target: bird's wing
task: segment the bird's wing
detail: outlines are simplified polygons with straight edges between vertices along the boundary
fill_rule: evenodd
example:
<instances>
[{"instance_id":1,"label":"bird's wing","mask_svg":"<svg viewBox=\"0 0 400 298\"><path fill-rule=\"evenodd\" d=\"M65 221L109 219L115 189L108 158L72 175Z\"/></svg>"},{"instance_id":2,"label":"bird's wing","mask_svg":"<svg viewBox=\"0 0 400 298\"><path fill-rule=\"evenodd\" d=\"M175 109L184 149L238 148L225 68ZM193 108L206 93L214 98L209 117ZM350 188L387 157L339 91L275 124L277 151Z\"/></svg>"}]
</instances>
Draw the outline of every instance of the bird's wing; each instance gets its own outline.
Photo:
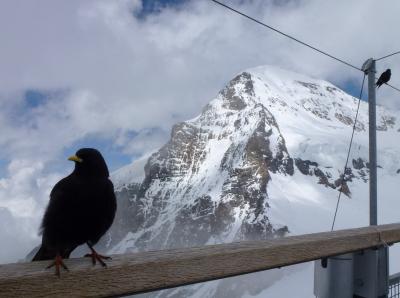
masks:
<instances>
[{"instance_id":1,"label":"bird's wing","mask_svg":"<svg viewBox=\"0 0 400 298\"><path fill-rule=\"evenodd\" d=\"M381 75L377 81L376 84L377 85L379 86L383 84L384 78L384 73L382 74Z\"/></svg>"},{"instance_id":2,"label":"bird's wing","mask_svg":"<svg viewBox=\"0 0 400 298\"><path fill-rule=\"evenodd\" d=\"M57 231L63 231L66 225L67 227L69 222L73 220L73 211L77 202L76 202L74 194L78 188L78 181L71 175L64 178L57 183L52 190L50 194L50 200L44 215L41 228L44 236L51 234L53 234Z\"/></svg>"},{"instance_id":3,"label":"bird's wing","mask_svg":"<svg viewBox=\"0 0 400 298\"><path fill-rule=\"evenodd\" d=\"M106 232L111 226L115 217L116 209L117 208L116 199L112 182L108 179L103 185L102 190L102 194L101 199L96 200L99 204L99 208L97 211L101 213L101 220L98 224L96 231L91 237L90 242L93 244L97 243L99 240Z\"/></svg>"},{"instance_id":4,"label":"bird's wing","mask_svg":"<svg viewBox=\"0 0 400 298\"><path fill-rule=\"evenodd\" d=\"M107 217L108 223L107 221L108 226L107 229L110 227L113 222L115 215L117 207L116 199L114 189L113 184L109 179L106 187L107 191L107 195L110 199L109 202L109 206L110 210L108 218Z\"/></svg>"}]
</instances>

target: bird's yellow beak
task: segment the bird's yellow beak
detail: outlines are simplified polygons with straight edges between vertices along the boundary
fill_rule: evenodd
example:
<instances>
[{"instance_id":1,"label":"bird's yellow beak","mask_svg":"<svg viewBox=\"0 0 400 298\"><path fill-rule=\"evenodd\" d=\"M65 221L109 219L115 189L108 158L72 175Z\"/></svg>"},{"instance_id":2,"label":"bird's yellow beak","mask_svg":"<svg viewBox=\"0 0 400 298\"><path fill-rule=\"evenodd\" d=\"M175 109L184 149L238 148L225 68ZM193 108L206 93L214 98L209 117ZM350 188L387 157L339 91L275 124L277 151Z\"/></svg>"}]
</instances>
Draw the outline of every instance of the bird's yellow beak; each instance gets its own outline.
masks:
<instances>
[{"instance_id":1,"label":"bird's yellow beak","mask_svg":"<svg viewBox=\"0 0 400 298\"><path fill-rule=\"evenodd\" d=\"M82 159L75 155L71 156L68 158L68 160L81 163L82 161L83 163L83 159Z\"/></svg>"}]
</instances>

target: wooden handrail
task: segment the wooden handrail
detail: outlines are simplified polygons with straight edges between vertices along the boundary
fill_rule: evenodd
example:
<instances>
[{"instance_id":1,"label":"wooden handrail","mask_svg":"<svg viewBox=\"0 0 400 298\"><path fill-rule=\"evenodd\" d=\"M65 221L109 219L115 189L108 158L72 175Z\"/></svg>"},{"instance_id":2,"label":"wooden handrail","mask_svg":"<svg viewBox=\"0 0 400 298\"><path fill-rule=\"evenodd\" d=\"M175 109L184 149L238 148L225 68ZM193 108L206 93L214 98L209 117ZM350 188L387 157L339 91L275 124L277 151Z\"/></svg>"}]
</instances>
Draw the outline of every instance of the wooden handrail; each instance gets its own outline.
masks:
<instances>
[{"instance_id":1,"label":"wooden handrail","mask_svg":"<svg viewBox=\"0 0 400 298\"><path fill-rule=\"evenodd\" d=\"M248 241L208 246L136 253L121 255L114 255L107 268L99 266L93 267L89 258L68 259L65 263L70 268L69 272L62 271L61 278L55 277L53 269L43 269L50 263L44 261L40 262L22 263L0 265L0 297L42 297L46 296L57 297L67 296L74 297L102 297L119 296L163 289L244 274L310 261L322 258L375 247L400 241L400 224L385 225L311 234L261 241Z\"/></svg>"}]
</instances>

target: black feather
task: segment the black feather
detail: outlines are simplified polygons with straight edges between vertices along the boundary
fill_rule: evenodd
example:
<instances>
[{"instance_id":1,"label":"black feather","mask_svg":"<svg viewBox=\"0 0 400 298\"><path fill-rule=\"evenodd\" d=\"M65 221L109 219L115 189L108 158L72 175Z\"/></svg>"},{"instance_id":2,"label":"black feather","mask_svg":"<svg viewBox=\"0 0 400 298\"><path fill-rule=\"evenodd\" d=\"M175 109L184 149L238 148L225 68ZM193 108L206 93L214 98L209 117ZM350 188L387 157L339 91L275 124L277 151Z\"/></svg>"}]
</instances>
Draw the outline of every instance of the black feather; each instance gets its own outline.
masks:
<instances>
[{"instance_id":1,"label":"black feather","mask_svg":"<svg viewBox=\"0 0 400 298\"><path fill-rule=\"evenodd\" d=\"M383 84L385 84L390 80L391 76L391 71L392 70L388 69L384 72L383 72L376 83L377 88L378 88Z\"/></svg>"},{"instance_id":2,"label":"black feather","mask_svg":"<svg viewBox=\"0 0 400 298\"><path fill-rule=\"evenodd\" d=\"M76 156L80 158L83 162L75 162L75 169L71 174L58 182L51 191L50 200L44 215L41 228L42 232L42 245L32 261L54 259L57 254L64 258L68 258L71 252L78 246L85 243L92 245L96 244L99 240L109 228L113 222L116 210L116 200L112 183L108 178L109 172L106 164L100 152L95 149L89 148L84 148L77 151Z\"/></svg>"}]
</instances>

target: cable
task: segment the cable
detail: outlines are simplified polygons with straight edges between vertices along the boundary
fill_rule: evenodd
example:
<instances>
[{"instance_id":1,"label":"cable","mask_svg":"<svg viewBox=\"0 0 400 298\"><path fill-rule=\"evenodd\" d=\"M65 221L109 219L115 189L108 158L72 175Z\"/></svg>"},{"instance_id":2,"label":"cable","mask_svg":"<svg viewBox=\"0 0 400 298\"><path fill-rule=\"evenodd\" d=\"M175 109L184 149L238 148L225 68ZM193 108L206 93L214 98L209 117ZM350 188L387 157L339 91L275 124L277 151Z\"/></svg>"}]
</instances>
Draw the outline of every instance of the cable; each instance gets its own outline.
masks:
<instances>
[{"instance_id":1,"label":"cable","mask_svg":"<svg viewBox=\"0 0 400 298\"><path fill-rule=\"evenodd\" d=\"M397 91L400 92L400 89L391 85L387 83L385 84Z\"/></svg>"},{"instance_id":2,"label":"cable","mask_svg":"<svg viewBox=\"0 0 400 298\"><path fill-rule=\"evenodd\" d=\"M352 64L334 56L311 45L281 31L260 21L233 8L227 5L216 0L210 0L213 2L232 11L253 21L263 26L280 34L297 42L322 54L346 65L352 68L357 70L362 71L362 69L353 65ZM374 60L376 61L395 55L400 53L400 51L385 56ZM400 93L400 89L391 85L386 83L386 85L387 85Z\"/></svg>"},{"instance_id":3,"label":"cable","mask_svg":"<svg viewBox=\"0 0 400 298\"><path fill-rule=\"evenodd\" d=\"M386 85L399 92L400 92L400 89L394 86L387 83L384 84ZM378 80L378 77L375 77L375 80Z\"/></svg>"},{"instance_id":4,"label":"cable","mask_svg":"<svg viewBox=\"0 0 400 298\"><path fill-rule=\"evenodd\" d=\"M282 35L291 39L320 53L346 65L357 70L362 71L360 68L353 65L328 53L321 50L296 38L285 33L275 28L264 23L245 14L235 9L216 0L210 0L215 3L220 5L228 9L249 19L261 25Z\"/></svg>"},{"instance_id":5,"label":"cable","mask_svg":"<svg viewBox=\"0 0 400 298\"><path fill-rule=\"evenodd\" d=\"M362 69L351 64L330 54L315 47L292 36L287 34L252 17L216 0L210 0L215 3L227 9L251 20L263 26L280 34L301 44L309 48L335 60L344 64L356 70L363 71ZM331 229L332 232L335 224L335 223L342 192L344 182L348 163L349 159L356 126L359 110L361 100L366 76L365 72L364 74L358 103L357 110L350 142L345 165L342 178L341 179L340 188L337 202ZM374 60L378 61L400 53L400 51L393 53ZM386 83L390 87L400 92L400 89Z\"/></svg>"},{"instance_id":6,"label":"cable","mask_svg":"<svg viewBox=\"0 0 400 298\"><path fill-rule=\"evenodd\" d=\"M332 232L333 230L336 219L338 209L341 196L346 173L346 171L350 155L353 140L357 121L358 116L359 112L360 104L362 96L366 75L364 74L360 93L359 98L357 109L351 137L349 146L345 165L342 178L341 179L340 188L337 202L331 229Z\"/></svg>"},{"instance_id":7,"label":"cable","mask_svg":"<svg viewBox=\"0 0 400 298\"><path fill-rule=\"evenodd\" d=\"M391 54L387 55L377 59L374 60L377 61L378 61L389 57L397 54L400 54L400 51L396 51L398 52L395 52Z\"/></svg>"}]
</instances>

